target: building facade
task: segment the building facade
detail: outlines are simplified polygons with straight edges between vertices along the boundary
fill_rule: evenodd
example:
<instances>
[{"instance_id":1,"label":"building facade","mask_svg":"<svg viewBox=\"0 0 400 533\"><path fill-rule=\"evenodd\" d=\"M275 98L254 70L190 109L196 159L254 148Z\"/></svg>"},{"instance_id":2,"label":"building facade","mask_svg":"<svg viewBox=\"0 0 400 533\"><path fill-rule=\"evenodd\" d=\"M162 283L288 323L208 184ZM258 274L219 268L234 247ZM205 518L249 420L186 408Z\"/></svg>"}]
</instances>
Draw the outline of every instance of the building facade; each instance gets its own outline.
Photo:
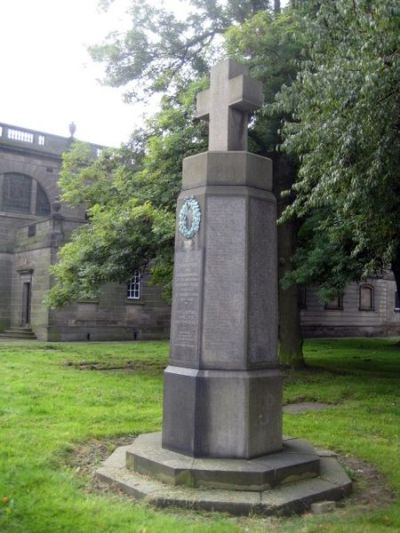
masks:
<instances>
[{"instance_id":1,"label":"building facade","mask_svg":"<svg viewBox=\"0 0 400 533\"><path fill-rule=\"evenodd\" d=\"M163 299L159 288L151 285L137 273L126 285L111 284L104 287L97 301L82 301L57 310L50 310L43 302L52 283L48 267L56 262L59 248L68 241L73 230L86 222L83 208L71 208L59 202L58 178L61 164L61 154L69 149L72 139L0 123L0 333L8 330L31 329L38 339L51 341L82 340L123 340L168 338L169 334L170 307ZM353 283L346 288L345 292L327 305L321 301L315 288L302 289L300 299L302 327L305 336L363 336L400 334L400 304L392 274L388 273L384 277L359 284ZM103 147L91 145L94 157Z\"/></svg>"},{"instance_id":2,"label":"building facade","mask_svg":"<svg viewBox=\"0 0 400 533\"><path fill-rule=\"evenodd\" d=\"M70 305L58 310L51 310L45 305L44 300L52 282L48 267L56 262L59 248L68 241L73 230L86 222L84 209L71 208L59 202L58 178L61 164L61 154L69 148L73 138L57 136L0 123L0 332L30 328L39 340L120 340L164 338L169 336L170 307L162 298L160 288L149 285L138 273L127 285L110 285L103 287L99 300ZM94 156L103 147L91 145Z\"/></svg>"},{"instance_id":3,"label":"building facade","mask_svg":"<svg viewBox=\"0 0 400 533\"><path fill-rule=\"evenodd\" d=\"M301 320L304 337L320 337L379 336L400 335L400 301L396 289L393 273L389 272L380 278L370 279L366 282L349 284L343 294L338 295L335 299L327 304L323 303L318 296L317 288L302 289L299 301L301 309Z\"/></svg>"}]
</instances>

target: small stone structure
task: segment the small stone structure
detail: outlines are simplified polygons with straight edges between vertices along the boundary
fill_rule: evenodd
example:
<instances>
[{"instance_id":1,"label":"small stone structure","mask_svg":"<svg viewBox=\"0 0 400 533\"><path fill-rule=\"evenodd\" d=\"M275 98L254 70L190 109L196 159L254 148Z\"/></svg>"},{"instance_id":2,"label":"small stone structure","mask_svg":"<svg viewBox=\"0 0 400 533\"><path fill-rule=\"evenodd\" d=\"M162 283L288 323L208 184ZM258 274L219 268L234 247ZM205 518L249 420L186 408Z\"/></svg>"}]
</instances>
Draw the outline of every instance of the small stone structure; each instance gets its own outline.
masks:
<instances>
[{"instance_id":1,"label":"small stone structure","mask_svg":"<svg viewBox=\"0 0 400 533\"><path fill-rule=\"evenodd\" d=\"M229 60L214 67L211 72L211 87L198 96L198 117L210 119L210 151L186 159L183 168L183 189L178 201L170 360L164 376L164 420L162 433L140 435L131 446L118 449L96 473L100 478L117 485L128 493L162 506L170 505L226 511L237 514L260 513L288 513L305 510L315 501L340 499L351 490L351 482L332 454L318 454L308 442L297 439L282 438L281 374L277 357L277 257L275 201L272 192L272 169L270 160L246 152L248 112L262 104L262 89L259 83L249 78L246 67Z\"/></svg>"}]
</instances>

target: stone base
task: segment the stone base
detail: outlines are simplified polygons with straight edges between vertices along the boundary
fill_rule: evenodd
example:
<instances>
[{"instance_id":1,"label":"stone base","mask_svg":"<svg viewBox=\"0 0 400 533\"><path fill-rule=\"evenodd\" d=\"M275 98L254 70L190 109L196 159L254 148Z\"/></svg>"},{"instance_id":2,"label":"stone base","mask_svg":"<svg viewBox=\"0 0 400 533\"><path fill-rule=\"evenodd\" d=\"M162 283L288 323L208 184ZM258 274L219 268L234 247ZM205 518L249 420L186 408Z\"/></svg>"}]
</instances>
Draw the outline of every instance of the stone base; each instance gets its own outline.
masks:
<instances>
[{"instance_id":1,"label":"stone base","mask_svg":"<svg viewBox=\"0 0 400 533\"><path fill-rule=\"evenodd\" d=\"M132 445L118 448L95 473L98 478L111 484L137 499L141 499L159 507L173 506L190 509L226 512L238 515L254 513L269 515L275 514L279 515L303 512L310 508L312 503L325 500L338 500L351 493L351 481L332 452L316 452L309 443L299 439L285 439L282 451L252 460L238 459L195 459L161 448L161 434L149 434L140 436Z\"/></svg>"},{"instance_id":2,"label":"stone base","mask_svg":"<svg viewBox=\"0 0 400 533\"><path fill-rule=\"evenodd\" d=\"M249 459L282 450L282 375L279 369L245 370L200 370L169 365L164 373L163 448L193 457Z\"/></svg>"}]
</instances>

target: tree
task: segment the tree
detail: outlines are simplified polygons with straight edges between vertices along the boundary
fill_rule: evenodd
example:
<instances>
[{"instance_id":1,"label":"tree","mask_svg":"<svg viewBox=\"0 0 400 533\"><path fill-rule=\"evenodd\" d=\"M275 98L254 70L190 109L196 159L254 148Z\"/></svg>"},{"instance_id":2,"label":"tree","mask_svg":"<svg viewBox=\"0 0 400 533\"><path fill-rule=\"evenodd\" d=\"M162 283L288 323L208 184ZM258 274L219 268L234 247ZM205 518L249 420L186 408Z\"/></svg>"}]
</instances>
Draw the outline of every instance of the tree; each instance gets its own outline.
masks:
<instances>
[{"instance_id":1,"label":"tree","mask_svg":"<svg viewBox=\"0 0 400 533\"><path fill-rule=\"evenodd\" d=\"M228 51L240 61L247 60L253 75L263 82L265 101L265 106L262 112L258 114L256 122L251 134L252 150L273 160L274 166L274 192L278 202L278 215L280 216L290 201L290 197L282 196L282 191L290 189L296 177L297 166L294 160L278 150L282 141L280 130L282 119L286 116L281 113L274 113L271 106L275 96L283 84L289 85L295 80L298 68L297 63L304 45L302 37L302 21L295 10L286 10L283 15L260 12L240 26L231 28L226 35ZM295 368L304 367L304 362L302 346L303 342L298 304L298 290L296 284L284 285L279 283L279 353L281 362ZM292 257L296 250L297 242L298 220L289 220L278 226L279 280L291 274L292 268Z\"/></svg>"},{"instance_id":2,"label":"tree","mask_svg":"<svg viewBox=\"0 0 400 533\"><path fill-rule=\"evenodd\" d=\"M309 4L316 16L308 20L306 26L309 59L305 62L295 82L281 91L276 107L279 113L291 113L293 118L287 121L284 129L286 150L299 158L299 178L293 188L295 195L293 203L285 210L284 221L295 215L306 220L301 232L302 244L297 253L295 271L287 280L308 283L317 282L321 285L323 294L327 298L342 290L347 282L380 273L391 265L400 291L400 205L398 201L400 190L399 170L400 166L400 123L399 119L400 99L400 8L397 0L340 0L329 2L310 0Z\"/></svg>"},{"instance_id":3,"label":"tree","mask_svg":"<svg viewBox=\"0 0 400 533\"><path fill-rule=\"evenodd\" d=\"M167 286L172 268L172 246L169 256L167 249L173 238L172 225L164 237L166 246L159 255L154 247L152 230L140 231L143 217L158 229L157 211L163 216L172 215L180 183L180 165L183 157L201 149L205 131L201 126L192 124L194 95L201 85L189 81L194 75L199 76L207 70L211 55L217 53L222 41L212 47L211 43L230 26L227 36L227 52L249 63L253 74L264 82L266 101L271 102L283 83L289 83L294 79L297 68L293 60L299 55L301 41L292 39L295 19L289 15L280 15L280 2L274 1L274 13L267 1L230 2L223 4L201 0L193 0L192 4L198 10L183 22L164 10L133 2L134 26L126 35L112 35L106 44L91 49L95 58L107 63L108 82L112 85L127 85L128 99L138 98L138 79L148 92L169 91L169 96L164 96L162 112L149 124L148 131L140 136L140 158L135 154L142 167L134 169L108 169L108 176L118 177L116 189L110 185L110 179L105 176L90 183L94 193L79 193L80 201L88 201L91 226L101 223L107 225L107 215L114 226L123 212L120 207L126 205L127 211L124 216L132 215L138 225L138 233L150 240L148 249L141 241L142 259L132 253L131 271L123 260L119 268L108 265L105 254L99 257L98 250L94 253L95 239L87 237L93 229L81 229L83 237L77 236L61 254L61 263L53 269L59 284L50 292L50 301L55 305L76 297L80 288L85 291L93 290L108 276L109 280L121 281L129 277L132 270L151 262L154 278ZM291 161L275 148L280 141L279 131L281 118L260 113L250 132L250 141L253 151L271 157L274 161L276 179L274 185L275 193L280 198L280 190L292 182L295 168ZM297 288L280 288L280 304L281 360L292 366L303 366L302 340L297 302ZM279 228L280 242L280 275L291 270L290 258L295 247L296 223L289 222ZM87 184L66 158L62 183L65 190L64 199L68 201ZM118 231L110 232L118 252L113 257L113 261L123 256L121 246L134 246L136 237L133 231L131 241L118 240ZM123 179L127 180L126 191L134 197L128 206L124 197ZM95 175L104 162L91 165ZM105 184L108 188L105 195L96 190ZM111 190L114 196L112 204L106 199ZM79 256L79 272L74 271L74 264ZM105 249L113 247L111 239L104 243ZM93 259L97 261L93 270L89 262ZM278 206L281 212L284 204L281 198ZM139 209L146 202L147 210L143 212ZM80 247L87 251L86 255L78 252ZM148 142L148 148L143 147L145 138ZM105 233L102 229L97 239Z\"/></svg>"},{"instance_id":4,"label":"tree","mask_svg":"<svg viewBox=\"0 0 400 533\"><path fill-rule=\"evenodd\" d=\"M151 270L153 281L164 287L167 295L171 289L176 199L180 189L182 156L203 151L205 144L204 125L192 122L194 95L204 87L204 80L192 84L188 89L177 97L164 97L161 111L153 118L146 132L137 132L133 135L131 145L117 150L105 150L97 160L91 160L89 147L81 143L75 143L71 151L64 154L60 180L62 199L71 205L85 205L90 223L82 226L72 234L72 239L59 252L59 262L51 268L56 282L50 291L48 299L50 306L60 306L83 297L95 297L98 293L99 285L110 281L125 282L131 278L134 270Z\"/></svg>"},{"instance_id":5,"label":"tree","mask_svg":"<svg viewBox=\"0 0 400 533\"><path fill-rule=\"evenodd\" d=\"M126 86L126 100L136 100L157 93L165 94L169 89L176 95L182 86L186 86L194 77L207 73L212 62L221 55L221 37L230 26L241 24L256 13L270 8L270 0L231 0L227 2L220 2L213 0L189 0L193 9L184 19L171 11L140 0L132 0L129 12L132 21L131 28L124 33L112 32L103 44L91 47L90 51L93 59L105 65L106 83L116 87ZM107 7L112 0L106 0L101 3Z\"/></svg>"}]
</instances>

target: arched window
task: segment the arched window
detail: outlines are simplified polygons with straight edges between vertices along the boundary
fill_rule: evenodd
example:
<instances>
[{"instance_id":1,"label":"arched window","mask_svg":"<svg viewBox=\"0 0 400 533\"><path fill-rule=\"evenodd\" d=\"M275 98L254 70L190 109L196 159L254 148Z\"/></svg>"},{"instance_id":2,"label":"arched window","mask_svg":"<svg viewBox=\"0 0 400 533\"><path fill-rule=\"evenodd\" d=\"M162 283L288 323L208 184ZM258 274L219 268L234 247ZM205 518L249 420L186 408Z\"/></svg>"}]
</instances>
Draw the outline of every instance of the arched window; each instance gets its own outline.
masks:
<instances>
[{"instance_id":1,"label":"arched window","mask_svg":"<svg viewBox=\"0 0 400 533\"><path fill-rule=\"evenodd\" d=\"M373 311L374 307L374 289L372 285L362 284L359 288L359 311Z\"/></svg>"},{"instance_id":2,"label":"arched window","mask_svg":"<svg viewBox=\"0 0 400 533\"><path fill-rule=\"evenodd\" d=\"M22 174L9 173L4 175L2 197L2 209L5 211L21 213L31 213L32 182L32 178Z\"/></svg>"},{"instance_id":3,"label":"arched window","mask_svg":"<svg viewBox=\"0 0 400 533\"><path fill-rule=\"evenodd\" d=\"M0 180L0 209L3 211L17 213L23 213L41 216L48 216L51 212L50 203L46 193L41 185L31 177L23 174L15 173L6 173Z\"/></svg>"}]
</instances>

